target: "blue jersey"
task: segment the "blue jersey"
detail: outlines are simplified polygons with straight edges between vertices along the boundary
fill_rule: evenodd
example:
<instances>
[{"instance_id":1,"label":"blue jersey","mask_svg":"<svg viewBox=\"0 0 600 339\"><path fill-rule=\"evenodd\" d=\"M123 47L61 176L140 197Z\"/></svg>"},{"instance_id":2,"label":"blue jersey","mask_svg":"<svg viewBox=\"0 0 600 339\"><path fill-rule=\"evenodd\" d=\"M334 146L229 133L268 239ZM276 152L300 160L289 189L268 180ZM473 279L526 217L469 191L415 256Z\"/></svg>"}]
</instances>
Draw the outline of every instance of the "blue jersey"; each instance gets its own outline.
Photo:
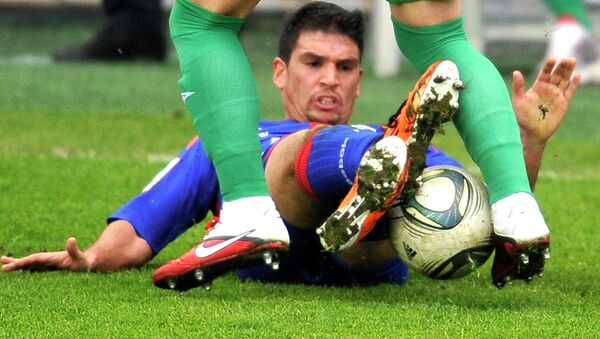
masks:
<instances>
[{"instance_id":1,"label":"blue jersey","mask_svg":"<svg viewBox=\"0 0 600 339\"><path fill-rule=\"evenodd\" d=\"M261 121L259 127L258 134L263 152L263 157L270 148L284 136L291 134L300 130L308 129L315 125L314 123L304 122L299 122L292 120L285 120L281 121Z\"/></svg>"}]
</instances>

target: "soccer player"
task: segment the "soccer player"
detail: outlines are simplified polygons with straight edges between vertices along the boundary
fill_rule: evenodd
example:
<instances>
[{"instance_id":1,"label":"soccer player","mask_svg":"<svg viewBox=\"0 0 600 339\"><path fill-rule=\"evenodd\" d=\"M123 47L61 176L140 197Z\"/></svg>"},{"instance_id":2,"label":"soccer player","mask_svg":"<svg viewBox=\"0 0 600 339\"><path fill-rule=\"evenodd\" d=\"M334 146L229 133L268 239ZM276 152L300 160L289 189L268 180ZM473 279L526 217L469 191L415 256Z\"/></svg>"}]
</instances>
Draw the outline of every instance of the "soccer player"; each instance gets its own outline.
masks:
<instances>
[{"instance_id":1,"label":"soccer player","mask_svg":"<svg viewBox=\"0 0 600 339\"><path fill-rule=\"evenodd\" d=\"M460 0L390 0L392 19L397 43L405 57L422 73L435 60L450 60L457 65L466 88L460 93L460 109L453 119L469 154L481 170L487 183L491 201L494 230L498 241L492 272L494 283L500 287L512 279L531 280L534 275L543 270L544 261L549 257L549 230L529 186L518 126L504 82L493 64L473 47L468 40L463 25ZM342 228L351 223L350 218L340 218L335 213L322 225L321 234L331 233L337 224ZM337 248L342 244L346 246L352 243L351 239L341 239L337 242L328 241L330 247ZM352 202L352 198L348 196L343 202ZM343 203L339 210L344 209Z\"/></svg>"},{"instance_id":2,"label":"soccer player","mask_svg":"<svg viewBox=\"0 0 600 339\"><path fill-rule=\"evenodd\" d=\"M553 57L559 60L566 57L575 57L578 61L577 71L582 75L581 84L596 84L600 83L600 51L592 36L593 32L593 26L583 0L573 0L569 1L557 0L544 0L547 6L557 18L555 26L548 34L550 38L546 53L546 57Z\"/></svg>"},{"instance_id":3,"label":"soccer player","mask_svg":"<svg viewBox=\"0 0 600 339\"><path fill-rule=\"evenodd\" d=\"M141 213L135 222L127 218L111 217L105 230L93 246L84 252L79 250L74 237L67 240L66 251L34 254L23 258L2 257L3 271L22 269L55 269L111 271L143 264L179 234L202 219L217 197L215 171L199 171L202 166L211 166L197 139L158 176L141 195L126 205ZM356 97L360 92L360 68L348 67L360 60L362 49L362 29L354 33L336 33L317 29L312 33L299 29L296 44L282 34L280 56L274 60L274 83L281 89L286 117L296 121L318 121L336 124L348 122ZM523 130L525 150L538 166L545 142L559 126L578 82L577 75L569 83L575 62L570 58L553 72L555 61L550 61L540 74L531 90L524 92L522 75L515 73L514 90L514 102ZM291 251L302 259L314 259L316 267L326 267L327 278L318 274L298 276L297 270L294 279L311 283L402 282L405 277L405 267L399 263L383 233L375 233L347 251L333 255L329 254L324 258L319 248L299 252ZM289 180L272 179L271 182L294 184L287 173L295 170L295 159L285 159L296 151L285 151L304 144L293 142L304 140L311 124L289 121L278 123L265 123L263 132L264 146L271 146L273 136L277 139L292 132L302 131L285 138L272 153L267 164L267 173L269 177ZM313 230L319 224L314 222L333 210L341 194L337 188L332 191L338 196L331 201L325 211L320 211L328 199L319 200L318 208L306 203L314 202L303 187L274 189L278 198L278 205L286 219L293 220L295 227L310 226ZM328 75L337 74L335 101L341 103L334 109L324 109L323 104L331 99L311 95L312 73ZM283 279L289 271L283 262L279 270L259 269L238 272L246 278ZM551 104L545 120L539 120L538 104L541 96L546 97ZM367 129L359 130L367 144L380 138L382 131L375 131L375 125L372 132ZM317 241L313 231L300 232L308 237L313 244ZM356 21L352 26L362 27L362 18L350 15ZM340 183L347 189L352 181ZM320 13L328 13L322 8L316 7ZM335 129L326 129L331 137ZM302 251L303 243L298 241L297 245ZM336 53L343 49L342 58ZM292 192L305 199L293 197ZM360 159L361 154L353 156Z\"/></svg>"}]
</instances>

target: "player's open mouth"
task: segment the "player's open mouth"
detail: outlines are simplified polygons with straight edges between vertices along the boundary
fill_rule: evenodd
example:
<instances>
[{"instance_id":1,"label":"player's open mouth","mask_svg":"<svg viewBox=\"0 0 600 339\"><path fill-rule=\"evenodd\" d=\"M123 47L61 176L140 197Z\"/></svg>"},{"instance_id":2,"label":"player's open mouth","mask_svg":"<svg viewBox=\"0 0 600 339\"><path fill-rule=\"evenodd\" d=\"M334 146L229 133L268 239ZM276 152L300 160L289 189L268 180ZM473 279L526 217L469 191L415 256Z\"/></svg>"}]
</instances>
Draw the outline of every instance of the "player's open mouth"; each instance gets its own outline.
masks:
<instances>
[{"instance_id":1,"label":"player's open mouth","mask_svg":"<svg viewBox=\"0 0 600 339\"><path fill-rule=\"evenodd\" d=\"M334 103L334 99L333 98L325 97L320 99L320 103L328 105L330 105Z\"/></svg>"},{"instance_id":2,"label":"player's open mouth","mask_svg":"<svg viewBox=\"0 0 600 339\"><path fill-rule=\"evenodd\" d=\"M333 96L325 95L327 96L319 96L315 101L315 103L319 109L326 110L330 110L336 108L340 102L337 97Z\"/></svg>"}]
</instances>

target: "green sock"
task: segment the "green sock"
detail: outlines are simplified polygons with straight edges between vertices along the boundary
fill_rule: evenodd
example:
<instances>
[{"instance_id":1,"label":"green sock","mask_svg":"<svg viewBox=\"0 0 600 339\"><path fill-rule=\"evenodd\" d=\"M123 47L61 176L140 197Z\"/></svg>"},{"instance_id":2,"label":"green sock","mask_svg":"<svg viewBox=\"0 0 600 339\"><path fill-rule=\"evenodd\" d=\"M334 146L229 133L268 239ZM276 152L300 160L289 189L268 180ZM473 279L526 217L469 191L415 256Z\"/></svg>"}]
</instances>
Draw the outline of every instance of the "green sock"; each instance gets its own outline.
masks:
<instances>
[{"instance_id":1,"label":"green sock","mask_svg":"<svg viewBox=\"0 0 600 339\"><path fill-rule=\"evenodd\" d=\"M269 195L264 176L260 145L257 135L259 120L259 104L254 76L239 40L238 33L245 20L213 13L186 0L176 0L172 10L170 20L171 35L178 54L182 75L179 84L186 106L191 113L196 132L200 135L203 145L215 167L224 201L229 201L244 197Z\"/></svg>"},{"instance_id":2,"label":"green sock","mask_svg":"<svg viewBox=\"0 0 600 339\"><path fill-rule=\"evenodd\" d=\"M465 89L460 92L459 111L453 119L470 155L480 168L487 182L491 203L516 192L530 192L518 127L506 86L501 76L491 62L477 51L468 41L464 30L462 17L438 25L422 27L407 26L394 19L396 40L403 53L421 73L433 62L444 59L453 61L458 67L461 79L465 85Z\"/></svg>"},{"instance_id":3,"label":"green sock","mask_svg":"<svg viewBox=\"0 0 600 339\"><path fill-rule=\"evenodd\" d=\"M582 0L544 0L546 4L550 9L556 16L564 15L568 15L573 17L590 32L594 31L593 30L592 24L584 4Z\"/></svg>"}]
</instances>

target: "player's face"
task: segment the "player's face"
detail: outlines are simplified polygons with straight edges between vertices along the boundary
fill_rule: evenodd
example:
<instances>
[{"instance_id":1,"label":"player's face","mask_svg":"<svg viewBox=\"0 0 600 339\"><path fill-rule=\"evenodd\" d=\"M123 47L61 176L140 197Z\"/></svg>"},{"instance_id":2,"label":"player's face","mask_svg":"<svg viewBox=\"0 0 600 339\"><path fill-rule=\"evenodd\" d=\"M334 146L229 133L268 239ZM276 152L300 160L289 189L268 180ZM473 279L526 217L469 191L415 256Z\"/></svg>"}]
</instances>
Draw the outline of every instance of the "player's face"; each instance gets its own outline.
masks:
<instances>
[{"instance_id":1,"label":"player's face","mask_svg":"<svg viewBox=\"0 0 600 339\"><path fill-rule=\"evenodd\" d=\"M286 118L302 121L311 121L332 124L343 124L348 122L353 109L356 98L360 95L360 81L362 74L362 70L360 66L358 46L347 36L337 33L316 31L301 33L293 50L287 65L281 58L276 58L273 63L273 82L281 91Z\"/></svg>"}]
</instances>

